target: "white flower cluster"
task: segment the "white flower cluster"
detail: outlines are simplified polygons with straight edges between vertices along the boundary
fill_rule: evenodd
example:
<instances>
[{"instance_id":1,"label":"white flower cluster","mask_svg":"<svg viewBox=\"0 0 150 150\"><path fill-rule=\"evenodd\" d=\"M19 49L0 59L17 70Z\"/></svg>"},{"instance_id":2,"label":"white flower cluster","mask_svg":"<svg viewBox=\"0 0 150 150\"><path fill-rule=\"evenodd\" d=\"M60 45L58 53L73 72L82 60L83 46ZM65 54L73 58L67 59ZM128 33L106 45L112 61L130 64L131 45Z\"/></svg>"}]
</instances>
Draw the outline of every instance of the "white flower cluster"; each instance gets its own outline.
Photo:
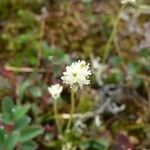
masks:
<instances>
[{"instance_id":1,"label":"white flower cluster","mask_svg":"<svg viewBox=\"0 0 150 150\"><path fill-rule=\"evenodd\" d=\"M66 67L66 71L63 73L63 77L60 79L62 79L64 83L69 84L71 88L75 91L77 90L80 85L81 89L83 85L87 85L90 84L89 76L91 75L91 71L89 69L89 64L85 64L87 63L84 61L80 61L80 60L77 62L75 62L71 64L72 65Z\"/></svg>"},{"instance_id":2,"label":"white flower cluster","mask_svg":"<svg viewBox=\"0 0 150 150\"><path fill-rule=\"evenodd\" d=\"M48 90L51 95L53 99L57 100L60 96L61 92L62 92L63 88L60 84L54 84L56 85L52 85L51 87L48 87Z\"/></svg>"}]
</instances>

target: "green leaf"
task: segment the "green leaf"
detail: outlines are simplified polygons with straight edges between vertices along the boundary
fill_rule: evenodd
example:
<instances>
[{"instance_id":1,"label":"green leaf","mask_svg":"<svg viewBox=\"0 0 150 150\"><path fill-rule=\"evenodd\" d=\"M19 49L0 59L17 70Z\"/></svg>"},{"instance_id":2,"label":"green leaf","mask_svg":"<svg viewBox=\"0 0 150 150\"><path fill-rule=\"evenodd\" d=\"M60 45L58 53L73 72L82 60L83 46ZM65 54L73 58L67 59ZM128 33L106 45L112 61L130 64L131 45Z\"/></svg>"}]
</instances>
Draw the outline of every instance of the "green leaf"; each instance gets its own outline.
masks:
<instances>
[{"instance_id":1,"label":"green leaf","mask_svg":"<svg viewBox=\"0 0 150 150\"><path fill-rule=\"evenodd\" d=\"M17 130L22 129L26 127L30 122L30 118L28 117L24 117L19 119L15 122L14 129Z\"/></svg>"},{"instance_id":2,"label":"green leaf","mask_svg":"<svg viewBox=\"0 0 150 150\"><path fill-rule=\"evenodd\" d=\"M135 75L138 71L138 66L134 63L129 63L128 66L128 73L132 75Z\"/></svg>"},{"instance_id":3,"label":"green leaf","mask_svg":"<svg viewBox=\"0 0 150 150\"><path fill-rule=\"evenodd\" d=\"M142 84L142 80L138 78L137 79L134 75L132 78L132 82L134 87L137 88Z\"/></svg>"},{"instance_id":4,"label":"green leaf","mask_svg":"<svg viewBox=\"0 0 150 150\"><path fill-rule=\"evenodd\" d=\"M13 132L6 137L8 138L6 138L4 143L5 147L5 150L13 150L13 149L17 143L19 139L19 135L20 135L18 131L15 131Z\"/></svg>"},{"instance_id":5,"label":"green leaf","mask_svg":"<svg viewBox=\"0 0 150 150\"><path fill-rule=\"evenodd\" d=\"M43 53L42 53L44 58L47 59L51 56L51 54L49 46L47 42L45 41L44 41L40 44L42 44L42 47Z\"/></svg>"},{"instance_id":6,"label":"green leaf","mask_svg":"<svg viewBox=\"0 0 150 150\"><path fill-rule=\"evenodd\" d=\"M104 81L104 83L110 84L115 83L116 83L122 79L122 77L120 73L121 72L116 72L118 73L113 73L108 76Z\"/></svg>"},{"instance_id":7,"label":"green leaf","mask_svg":"<svg viewBox=\"0 0 150 150\"><path fill-rule=\"evenodd\" d=\"M121 58L117 57L118 56L114 56L111 58L111 62L114 67L119 67L121 64Z\"/></svg>"},{"instance_id":8,"label":"green leaf","mask_svg":"<svg viewBox=\"0 0 150 150\"><path fill-rule=\"evenodd\" d=\"M41 97L42 96L42 92L40 88L41 87L34 86L30 88L30 93L31 93L33 97Z\"/></svg>"},{"instance_id":9,"label":"green leaf","mask_svg":"<svg viewBox=\"0 0 150 150\"><path fill-rule=\"evenodd\" d=\"M14 104L11 98L9 97L5 97L2 101L2 108L3 112L6 112L10 114L12 113L12 110L14 106Z\"/></svg>"},{"instance_id":10,"label":"green leaf","mask_svg":"<svg viewBox=\"0 0 150 150\"><path fill-rule=\"evenodd\" d=\"M0 144L3 143L5 136L5 134L4 129L0 128Z\"/></svg>"},{"instance_id":11,"label":"green leaf","mask_svg":"<svg viewBox=\"0 0 150 150\"><path fill-rule=\"evenodd\" d=\"M103 142L99 141L94 141L90 140L92 141L85 141L83 142L79 145L81 149L87 150L85 149L99 150L106 150L108 146L108 144L107 146L105 142L105 145Z\"/></svg>"},{"instance_id":12,"label":"green leaf","mask_svg":"<svg viewBox=\"0 0 150 150\"><path fill-rule=\"evenodd\" d=\"M150 53L148 49L142 49L139 51L139 55L142 57L148 58L150 55Z\"/></svg>"},{"instance_id":13,"label":"green leaf","mask_svg":"<svg viewBox=\"0 0 150 150\"><path fill-rule=\"evenodd\" d=\"M19 93L19 97L22 99L26 90L31 84L29 81L24 81L19 88L19 92L17 93Z\"/></svg>"},{"instance_id":14,"label":"green leaf","mask_svg":"<svg viewBox=\"0 0 150 150\"><path fill-rule=\"evenodd\" d=\"M0 144L0 150L4 150L4 144Z\"/></svg>"},{"instance_id":15,"label":"green leaf","mask_svg":"<svg viewBox=\"0 0 150 150\"><path fill-rule=\"evenodd\" d=\"M59 63L61 59L63 59L65 54L62 50L55 48L50 47L49 49L50 53L49 52L50 56L53 56L57 61L58 62L53 62L54 64L58 64Z\"/></svg>"},{"instance_id":16,"label":"green leaf","mask_svg":"<svg viewBox=\"0 0 150 150\"><path fill-rule=\"evenodd\" d=\"M12 115L7 114L3 114L2 117L2 122L6 124L7 124L11 123L13 119Z\"/></svg>"},{"instance_id":17,"label":"green leaf","mask_svg":"<svg viewBox=\"0 0 150 150\"><path fill-rule=\"evenodd\" d=\"M29 127L21 131L21 135L20 140L22 142L28 141L43 133L43 129L40 127Z\"/></svg>"},{"instance_id":18,"label":"green leaf","mask_svg":"<svg viewBox=\"0 0 150 150\"><path fill-rule=\"evenodd\" d=\"M28 111L30 107L30 106L31 105L27 104L23 106L17 106L15 109L13 114L15 119L17 120L25 116Z\"/></svg>"},{"instance_id":19,"label":"green leaf","mask_svg":"<svg viewBox=\"0 0 150 150\"><path fill-rule=\"evenodd\" d=\"M28 142L24 142L21 146L21 150L36 150L37 148L37 144L35 142L31 141L26 141Z\"/></svg>"}]
</instances>

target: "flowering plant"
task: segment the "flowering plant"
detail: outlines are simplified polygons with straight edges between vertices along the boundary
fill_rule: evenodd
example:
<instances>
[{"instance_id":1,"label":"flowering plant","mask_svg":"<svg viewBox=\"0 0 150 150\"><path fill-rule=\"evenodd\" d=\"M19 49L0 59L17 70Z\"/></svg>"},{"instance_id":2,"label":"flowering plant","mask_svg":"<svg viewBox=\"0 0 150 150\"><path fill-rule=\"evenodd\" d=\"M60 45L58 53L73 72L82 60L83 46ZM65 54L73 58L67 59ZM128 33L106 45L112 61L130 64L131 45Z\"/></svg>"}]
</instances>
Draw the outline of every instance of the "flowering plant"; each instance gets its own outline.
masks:
<instances>
[{"instance_id":1,"label":"flowering plant","mask_svg":"<svg viewBox=\"0 0 150 150\"><path fill-rule=\"evenodd\" d=\"M71 103L70 118L67 125L66 131L68 131L70 127L71 126L73 113L75 109L75 105L74 92L76 92L79 86L81 88L84 86L82 85L86 85L90 84L89 76L91 75L91 72L89 68L89 62L87 65L86 62L82 60L82 61L79 60L78 62L74 62L69 66L66 67L66 71L64 72L62 77L60 78L62 79L64 83L69 84L71 89Z\"/></svg>"}]
</instances>

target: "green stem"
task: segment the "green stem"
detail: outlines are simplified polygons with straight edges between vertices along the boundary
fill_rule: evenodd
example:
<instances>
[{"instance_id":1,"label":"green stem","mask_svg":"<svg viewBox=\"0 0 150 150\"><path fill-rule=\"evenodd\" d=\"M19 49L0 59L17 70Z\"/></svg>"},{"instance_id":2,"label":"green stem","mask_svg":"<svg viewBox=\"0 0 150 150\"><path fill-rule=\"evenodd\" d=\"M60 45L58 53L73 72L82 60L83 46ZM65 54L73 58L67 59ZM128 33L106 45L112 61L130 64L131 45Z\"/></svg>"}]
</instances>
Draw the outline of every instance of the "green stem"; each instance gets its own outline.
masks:
<instances>
[{"instance_id":1,"label":"green stem","mask_svg":"<svg viewBox=\"0 0 150 150\"><path fill-rule=\"evenodd\" d=\"M57 128L60 134L62 134L61 126L60 126L58 114L57 107L57 100L54 100L53 103L54 115Z\"/></svg>"},{"instance_id":2,"label":"green stem","mask_svg":"<svg viewBox=\"0 0 150 150\"><path fill-rule=\"evenodd\" d=\"M74 91L75 90L71 89L71 106L70 113L70 117L67 124L66 131L67 132L70 128L72 122L74 110L75 110L75 104Z\"/></svg>"},{"instance_id":3,"label":"green stem","mask_svg":"<svg viewBox=\"0 0 150 150\"><path fill-rule=\"evenodd\" d=\"M120 9L117 17L115 23L114 23L112 32L106 45L103 58L102 63L104 64L108 56L110 51L110 47L113 39L117 31L118 21L119 23L119 18L121 13L124 9L125 8L125 4L123 4Z\"/></svg>"}]
</instances>

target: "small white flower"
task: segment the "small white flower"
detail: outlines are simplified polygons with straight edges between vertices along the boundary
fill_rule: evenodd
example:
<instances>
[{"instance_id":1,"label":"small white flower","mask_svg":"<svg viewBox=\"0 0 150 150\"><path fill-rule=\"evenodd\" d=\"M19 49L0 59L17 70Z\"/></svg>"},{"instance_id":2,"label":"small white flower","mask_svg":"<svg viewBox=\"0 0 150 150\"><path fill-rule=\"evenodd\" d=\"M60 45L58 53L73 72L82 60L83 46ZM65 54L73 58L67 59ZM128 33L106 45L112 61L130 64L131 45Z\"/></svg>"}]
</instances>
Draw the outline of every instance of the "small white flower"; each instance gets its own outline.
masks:
<instances>
[{"instance_id":1,"label":"small white flower","mask_svg":"<svg viewBox=\"0 0 150 150\"><path fill-rule=\"evenodd\" d=\"M82 88L83 85L87 85L90 84L89 76L91 75L91 71L89 69L89 64L85 64L87 63L84 61L80 61L80 60L77 62L75 62L71 64L72 65L66 67L66 71L62 74L65 75L60 79L62 79L64 83L69 84L71 88L76 91L78 88L79 85Z\"/></svg>"},{"instance_id":2,"label":"small white flower","mask_svg":"<svg viewBox=\"0 0 150 150\"><path fill-rule=\"evenodd\" d=\"M59 84L55 84L55 85L50 86L52 87L48 87L48 90L51 95L54 100L55 98L55 100L59 98L61 93L63 89L63 87Z\"/></svg>"}]
</instances>

